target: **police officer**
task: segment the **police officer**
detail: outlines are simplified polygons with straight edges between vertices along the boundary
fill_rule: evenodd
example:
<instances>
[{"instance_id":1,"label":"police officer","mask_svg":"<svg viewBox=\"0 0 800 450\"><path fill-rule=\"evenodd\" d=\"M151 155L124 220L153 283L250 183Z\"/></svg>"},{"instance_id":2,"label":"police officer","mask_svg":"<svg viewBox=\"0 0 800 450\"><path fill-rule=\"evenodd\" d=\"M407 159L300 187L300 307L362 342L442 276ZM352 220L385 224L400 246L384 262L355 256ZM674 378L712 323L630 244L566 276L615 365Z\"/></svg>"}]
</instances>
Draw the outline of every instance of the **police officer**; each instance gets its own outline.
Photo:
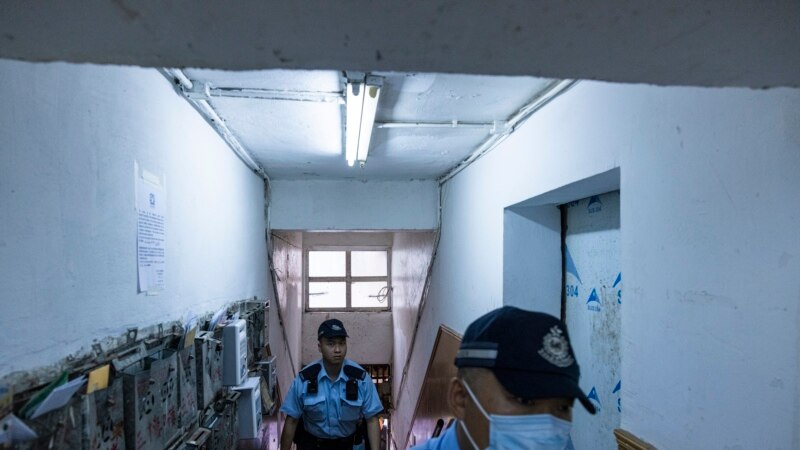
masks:
<instances>
[{"instance_id":1,"label":"police officer","mask_svg":"<svg viewBox=\"0 0 800 450\"><path fill-rule=\"evenodd\" d=\"M595 408L578 385L580 370L569 342L569 337L564 323L550 315L506 306L487 313L470 324L465 333L455 360L459 375L451 380L448 395L448 404L457 421L440 436L414 448L414 450L471 450L496 449L557 450L572 449L570 435L573 403L577 398L590 414L595 414Z\"/></svg>"},{"instance_id":2,"label":"police officer","mask_svg":"<svg viewBox=\"0 0 800 450\"><path fill-rule=\"evenodd\" d=\"M342 322L336 319L328 319L318 327L318 346L322 358L306 366L293 381L280 410L287 415L281 437L281 450L290 450L293 441L299 450L321 449L350 450L363 447L363 433L357 433L358 424L362 419L366 421L366 437L372 450L379 450L379 426L377 414L383 410L375 385L364 369L355 362L345 358L347 351L347 333Z\"/></svg>"}]
</instances>

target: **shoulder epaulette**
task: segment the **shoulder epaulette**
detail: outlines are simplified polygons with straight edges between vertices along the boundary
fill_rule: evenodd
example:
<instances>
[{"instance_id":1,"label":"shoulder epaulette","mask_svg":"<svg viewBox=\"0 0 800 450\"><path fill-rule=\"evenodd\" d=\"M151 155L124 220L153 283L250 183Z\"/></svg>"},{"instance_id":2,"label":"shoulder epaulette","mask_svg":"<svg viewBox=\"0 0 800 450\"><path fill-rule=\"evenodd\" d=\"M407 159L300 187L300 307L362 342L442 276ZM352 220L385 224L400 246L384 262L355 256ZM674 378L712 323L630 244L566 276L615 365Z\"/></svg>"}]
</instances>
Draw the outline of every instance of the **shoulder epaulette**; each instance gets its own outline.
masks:
<instances>
[{"instance_id":1,"label":"shoulder epaulette","mask_svg":"<svg viewBox=\"0 0 800 450\"><path fill-rule=\"evenodd\" d=\"M300 371L300 376L303 381L316 380L318 375L321 370L321 363L317 363L307 367Z\"/></svg>"},{"instance_id":2,"label":"shoulder epaulette","mask_svg":"<svg viewBox=\"0 0 800 450\"><path fill-rule=\"evenodd\" d=\"M300 372L300 377L303 382L308 381L308 384L306 388L306 394L318 394L318 375L322 367L320 363L316 363L307 367Z\"/></svg>"},{"instance_id":3,"label":"shoulder epaulette","mask_svg":"<svg viewBox=\"0 0 800 450\"><path fill-rule=\"evenodd\" d=\"M344 373L348 376L348 378L360 380L365 379L366 371L358 367L349 365L345 365L343 369Z\"/></svg>"}]
</instances>

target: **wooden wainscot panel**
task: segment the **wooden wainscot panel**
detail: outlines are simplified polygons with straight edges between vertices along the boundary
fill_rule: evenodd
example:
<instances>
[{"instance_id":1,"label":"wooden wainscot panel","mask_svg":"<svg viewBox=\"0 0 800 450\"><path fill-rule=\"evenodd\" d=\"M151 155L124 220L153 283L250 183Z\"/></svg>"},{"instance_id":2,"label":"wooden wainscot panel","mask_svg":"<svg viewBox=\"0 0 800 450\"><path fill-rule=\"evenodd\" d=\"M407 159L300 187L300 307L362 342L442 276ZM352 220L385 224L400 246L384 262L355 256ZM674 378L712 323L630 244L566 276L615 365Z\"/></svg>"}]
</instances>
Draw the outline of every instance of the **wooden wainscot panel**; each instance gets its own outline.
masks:
<instances>
[{"instance_id":1,"label":"wooden wainscot panel","mask_svg":"<svg viewBox=\"0 0 800 450\"><path fill-rule=\"evenodd\" d=\"M444 325L440 325L435 343L430 358L423 384L422 391L419 396L407 442L411 445L415 441L419 444L431 438L440 420L445 424L449 423L451 418L447 398L450 381L456 375L457 371L454 362L461 340L461 335Z\"/></svg>"},{"instance_id":2,"label":"wooden wainscot panel","mask_svg":"<svg viewBox=\"0 0 800 450\"><path fill-rule=\"evenodd\" d=\"M631 433L622 429L615 429L614 432L618 445L619 450L658 450L654 446L635 436Z\"/></svg>"}]
</instances>

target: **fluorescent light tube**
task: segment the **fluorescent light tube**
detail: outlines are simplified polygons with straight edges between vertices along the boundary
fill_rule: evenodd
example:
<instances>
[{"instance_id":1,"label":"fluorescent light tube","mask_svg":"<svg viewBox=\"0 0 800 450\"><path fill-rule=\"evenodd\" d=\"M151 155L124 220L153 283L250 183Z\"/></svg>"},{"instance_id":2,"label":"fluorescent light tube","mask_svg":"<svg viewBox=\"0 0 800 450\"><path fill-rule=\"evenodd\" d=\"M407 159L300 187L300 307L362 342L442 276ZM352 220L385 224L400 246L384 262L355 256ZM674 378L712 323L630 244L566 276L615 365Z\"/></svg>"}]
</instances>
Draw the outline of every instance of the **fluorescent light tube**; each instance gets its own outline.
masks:
<instances>
[{"instance_id":1,"label":"fluorescent light tube","mask_svg":"<svg viewBox=\"0 0 800 450\"><path fill-rule=\"evenodd\" d=\"M377 109L381 86L369 83L372 81L368 79L368 83L365 87L363 97L363 104L358 145L357 156L357 161L365 162L367 158L371 136L373 130Z\"/></svg>"},{"instance_id":2,"label":"fluorescent light tube","mask_svg":"<svg viewBox=\"0 0 800 450\"><path fill-rule=\"evenodd\" d=\"M362 111L364 104L364 83L348 82L346 96L346 133L345 137L346 153L346 159L349 166L353 166L358 154L359 137L361 126Z\"/></svg>"}]
</instances>

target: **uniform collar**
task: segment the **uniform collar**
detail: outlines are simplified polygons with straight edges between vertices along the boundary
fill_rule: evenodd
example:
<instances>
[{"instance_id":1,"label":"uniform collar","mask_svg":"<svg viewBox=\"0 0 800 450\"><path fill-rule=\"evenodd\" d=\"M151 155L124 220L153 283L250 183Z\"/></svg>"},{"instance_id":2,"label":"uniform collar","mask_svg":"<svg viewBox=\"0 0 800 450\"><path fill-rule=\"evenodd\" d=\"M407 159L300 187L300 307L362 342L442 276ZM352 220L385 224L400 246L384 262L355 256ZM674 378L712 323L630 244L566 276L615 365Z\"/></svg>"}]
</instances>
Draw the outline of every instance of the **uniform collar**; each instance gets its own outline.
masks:
<instances>
[{"instance_id":1,"label":"uniform collar","mask_svg":"<svg viewBox=\"0 0 800 450\"><path fill-rule=\"evenodd\" d=\"M326 371L325 366L321 358L317 361L320 365L321 369L317 377L318 380L326 376L331 382L334 382L344 378L344 373L343 373L345 365L347 365L348 360L344 359L339 373L336 379L332 378Z\"/></svg>"},{"instance_id":2,"label":"uniform collar","mask_svg":"<svg viewBox=\"0 0 800 450\"><path fill-rule=\"evenodd\" d=\"M440 435L439 447L436 447L440 450L460 450L460 448L457 437L457 431L458 423L457 421L454 423Z\"/></svg>"}]
</instances>

